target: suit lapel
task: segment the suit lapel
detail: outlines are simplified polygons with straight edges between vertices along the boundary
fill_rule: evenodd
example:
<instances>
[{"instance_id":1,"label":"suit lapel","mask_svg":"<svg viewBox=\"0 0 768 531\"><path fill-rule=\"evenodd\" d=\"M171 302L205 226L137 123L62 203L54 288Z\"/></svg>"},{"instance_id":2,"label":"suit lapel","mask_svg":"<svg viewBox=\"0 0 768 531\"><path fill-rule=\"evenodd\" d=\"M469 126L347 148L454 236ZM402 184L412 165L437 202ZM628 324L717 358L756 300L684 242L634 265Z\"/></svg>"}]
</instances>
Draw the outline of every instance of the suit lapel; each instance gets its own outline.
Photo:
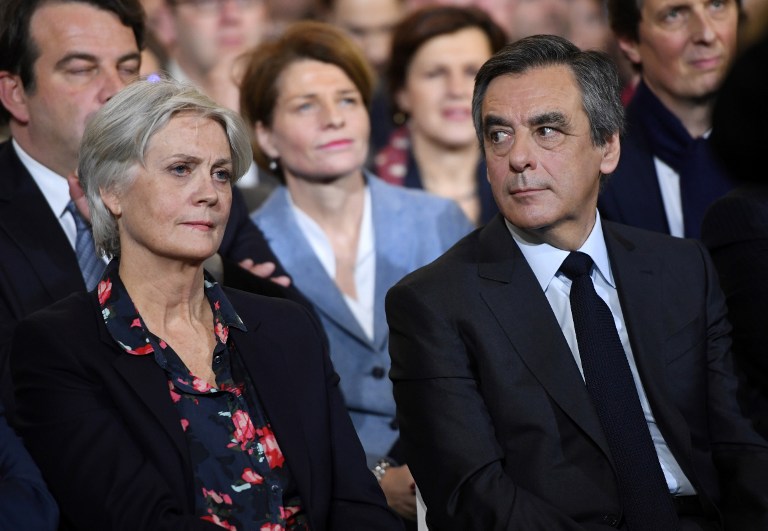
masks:
<instances>
[{"instance_id":1,"label":"suit lapel","mask_svg":"<svg viewBox=\"0 0 768 531\"><path fill-rule=\"evenodd\" d=\"M393 197L383 185L374 179L367 179L371 194L372 220L375 241L376 263L374 303L374 346L379 351L383 350L389 336L389 330L385 314L385 298L388 290L410 271L408 265L403 263L406 258L416 255L411 249L414 239L408 234L416 228L403 217L407 215L402 202Z\"/></svg>"},{"instance_id":2,"label":"suit lapel","mask_svg":"<svg viewBox=\"0 0 768 531\"><path fill-rule=\"evenodd\" d=\"M478 265L478 273L482 280L480 294L496 317L500 325L516 352L537 380L563 411L593 439L606 455L611 456L600 423L575 361L552 310L530 267L506 228L500 215L492 220L480 234L480 259Z\"/></svg>"},{"instance_id":3,"label":"suit lapel","mask_svg":"<svg viewBox=\"0 0 768 531\"><path fill-rule=\"evenodd\" d=\"M690 453L690 434L687 428L687 423L680 411L672 406L671 395L667 384L664 351L666 336L663 320L658 317L663 314L665 295L664 280L659 259L654 254L640 251L610 223L604 223L604 235L616 282L623 315L639 375L657 423L662 430L665 440L670 446L680 448L688 457ZM691 471L685 470L687 477L692 478ZM674 292L674 287L668 287L666 291ZM678 460L681 465L690 459Z\"/></svg>"},{"instance_id":4,"label":"suit lapel","mask_svg":"<svg viewBox=\"0 0 768 531\"><path fill-rule=\"evenodd\" d=\"M0 230L4 231L27 258L29 268L34 271L53 301L61 299L74 291L84 291L85 287L75 254L55 215L31 176L16 155L9 140L0 149L0 165L4 174L0 188Z\"/></svg>"},{"instance_id":5,"label":"suit lapel","mask_svg":"<svg viewBox=\"0 0 768 531\"><path fill-rule=\"evenodd\" d=\"M297 287L312 303L318 311L364 344L370 344L370 341L351 312L338 288L326 272L297 224L287 198L287 189L283 186L275 191L270 201L260 213L257 222L267 234L280 234L280 238L271 238L269 243L285 268L291 275Z\"/></svg>"}]
</instances>

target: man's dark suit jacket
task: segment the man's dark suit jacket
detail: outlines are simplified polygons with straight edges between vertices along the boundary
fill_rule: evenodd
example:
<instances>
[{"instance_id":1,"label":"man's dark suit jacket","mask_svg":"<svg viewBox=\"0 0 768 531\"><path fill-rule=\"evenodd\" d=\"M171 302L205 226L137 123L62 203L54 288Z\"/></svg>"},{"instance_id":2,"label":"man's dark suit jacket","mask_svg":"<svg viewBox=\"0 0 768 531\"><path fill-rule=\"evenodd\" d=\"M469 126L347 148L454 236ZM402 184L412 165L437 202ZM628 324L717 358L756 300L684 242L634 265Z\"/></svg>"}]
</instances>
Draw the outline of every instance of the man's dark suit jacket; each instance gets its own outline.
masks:
<instances>
[{"instance_id":1,"label":"man's dark suit jacket","mask_svg":"<svg viewBox=\"0 0 768 531\"><path fill-rule=\"evenodd\" d=\"M605 530L620 526L622 512L610 453L595 410L559 324L533 272L506 227L500 215L483 228L473 232L436 261L406 277L388 293L386 308L390 331L391 370L402 441L408 461L427 506L427 521L436 529L528 530ZM725 307L714 269L703 247L699 243L603 222L606 243L634 356L658 426L676 459L699 494L705 511L716 518L719 506L731 530L768 530L768 444L754 432L737 407Z\"/></svg>"},{"instance_id":2,"label":"man's dark suit jacket","mask_svg":"<svg viewBox=\"0 0 768 531\"><path fill-rule=\"evenodd\" d=\"M670 233L654 161L654 156L646 138L647 132L639 125L638 114L648 111L641 108L636 101L629 104L626 111L627 130L621 141L621 157L615 171L608 177L601 190L598 202L598 208L603 218L628 225L666 234Z\"/></svg>"},{"instance_id":3,"label":"man's dark suit jacket","mask_svg":"<svg viewBox=\"0 0 768 531\"><path fill-rule=\"evenodd\" d=\"M7 363L12 332L17 322L34 311L45 307L76 291L84 291L85 287L75 254L57 218L51 210L44 196L14 151L11 141L0 144L0 398L12 412L12 389ZM226 261L225 265L237 262L245 258L253 258L255 262L272 261L279 265L276 274L285 274L259 229L251 222L242 196L235 187L229 222L219 252ZM285 291L275 284L251 275L246 279L249 284L228 282L228 276L236 279L237 270L230 266L231 276L225 271L225 284L273 295ZM298 300L302 298L294 288L284 296Z\"/></svg>"},{"instance_id":4,"label":"man's dark suit jacket","mask_svg":"<svg viewBox=\"0 0 768 531\"><path fill-rule=\"evenodd\" d=\"M137 356L126 353L108 334L95 293L76 293L18 323L11 354L18 409L19 430L61 508L62 529L126 531L221 529L194 516L194 498L190 450L168 390L167 375L151 355ZM230 335L241 355L292 474L312 530L401 529L398 518L387 508L382 492L365 464L364 452L344 406L320 326L305 308L292 302L224 288L227 296L247 328L247 333L231 327Z\"/></svg>"}]
</instances>

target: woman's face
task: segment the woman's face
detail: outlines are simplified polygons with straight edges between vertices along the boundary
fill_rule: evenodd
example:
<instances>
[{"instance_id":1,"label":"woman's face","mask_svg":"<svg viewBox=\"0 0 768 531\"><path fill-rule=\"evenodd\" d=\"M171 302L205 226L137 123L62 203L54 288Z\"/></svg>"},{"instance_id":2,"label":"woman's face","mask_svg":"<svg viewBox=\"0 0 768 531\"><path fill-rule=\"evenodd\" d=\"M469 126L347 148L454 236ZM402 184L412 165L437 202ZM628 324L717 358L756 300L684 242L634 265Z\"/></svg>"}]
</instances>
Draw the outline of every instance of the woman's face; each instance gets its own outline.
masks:
<instances>
[{"instance_id":1,"label":"woman's face","mask_svg":"<svg viewBox=\"0 0 768 531\"><path fill-rule=\"evenodd\" d=\"M370 129L369 115L360 93L355 85L340 67L332 64L307 59L293 62L282 72L277 83L278 97L275 105L271 127L259 122L256 126L256 136L261 148L270 158L278 159L287 179L293 178L318 181L332 180L349 175L359 174L366 160Z\"/></svg>"},{"instance_id":2,"label":"woman's face","mask_svg":"<svg viewBox=\"0 0 768 531\"><path fill-rule=\"evenodd\" d=\"M427 41L418 49L407 70L405 86L396 96L399 107L410 115L410 124L414 135L421 135L431 142L451 150L477 143L471 115L471 101L475 76L480 67L492 54L489 40L484 32L477 28L466 28L453 33L441 35Z\"/></svg>"},{"instance_id":3,"label":"woman's face","mask_svg":"<svg viewBox=\"0 0 768 531\"><path fill-rule=\"evenodd\" d=\"M230 210L232 168L231 149L223 127L211 119L183 113L174 117L150 138L145 155L145 166L135 166L136 177L129 187L121 192L101 192L105 203L118 220L122 256L150 255L188 263L199 263L216 253L223 237Z\"/></svg>"}]
</instances>

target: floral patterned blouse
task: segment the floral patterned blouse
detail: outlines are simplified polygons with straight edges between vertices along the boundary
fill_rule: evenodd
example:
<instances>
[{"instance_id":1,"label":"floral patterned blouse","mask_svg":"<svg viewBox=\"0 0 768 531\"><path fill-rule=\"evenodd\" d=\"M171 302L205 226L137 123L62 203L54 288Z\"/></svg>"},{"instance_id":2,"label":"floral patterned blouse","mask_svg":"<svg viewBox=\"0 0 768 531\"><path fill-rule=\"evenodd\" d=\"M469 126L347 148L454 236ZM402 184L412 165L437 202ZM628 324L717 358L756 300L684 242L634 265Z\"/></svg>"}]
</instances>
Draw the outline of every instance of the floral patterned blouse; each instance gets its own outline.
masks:
<instances>
[{"instance_id":1,"label":"floral patterned blouse","mask_svg":"<svg viewBox=\"0 0 768 531\"><path fill-rule=\"evenodd\" d=\"M230 530L307 530L308 525L294 482L251 380L229 335L230 325L245 331L245 326L217 283L206 275L204 289L213 313L216 342L213 359L216 387L211 386L191 373L170 345L147 329L118 274L118 260L113 260L108 266L98 286L98 296L106 326L113 339L129 354L139 356L152 354L156 363L167 373L169 398L175 404L189 446L195 481L195 509L200 518Z\"/></svg>"}]
</instances>

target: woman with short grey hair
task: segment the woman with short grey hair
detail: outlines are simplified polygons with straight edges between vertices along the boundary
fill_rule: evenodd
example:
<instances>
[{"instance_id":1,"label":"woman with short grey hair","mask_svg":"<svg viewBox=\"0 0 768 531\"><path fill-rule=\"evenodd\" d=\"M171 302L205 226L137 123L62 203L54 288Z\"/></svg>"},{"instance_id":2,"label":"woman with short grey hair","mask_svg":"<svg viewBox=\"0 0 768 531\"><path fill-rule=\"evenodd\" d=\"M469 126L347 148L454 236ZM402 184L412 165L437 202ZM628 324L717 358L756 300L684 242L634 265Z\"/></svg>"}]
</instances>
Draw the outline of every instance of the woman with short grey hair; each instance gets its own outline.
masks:
<instances>
[{"instance_id":1,"label":"woman with short grey hair","mask_svg":"<svg viewBox=\"0 0 768 531\"><path fill-rule=\"evenodd\" d=\"M73 295L18 324L12 354L20 430L60 506L63 528L80 530L327 529L398 529L399 525L365 463L363 450L347 415L319 325L303 307L289 301L244 293L219 286L203 269L203 263L219 249L229 214L233 184L246 170L252 158L247 131L240 118L186 85L165 80L136 82L119 93L95 115L84 133L78 172L89 203L97 248L112 258L95 291Z\"/></svg>"}]
</instances>

